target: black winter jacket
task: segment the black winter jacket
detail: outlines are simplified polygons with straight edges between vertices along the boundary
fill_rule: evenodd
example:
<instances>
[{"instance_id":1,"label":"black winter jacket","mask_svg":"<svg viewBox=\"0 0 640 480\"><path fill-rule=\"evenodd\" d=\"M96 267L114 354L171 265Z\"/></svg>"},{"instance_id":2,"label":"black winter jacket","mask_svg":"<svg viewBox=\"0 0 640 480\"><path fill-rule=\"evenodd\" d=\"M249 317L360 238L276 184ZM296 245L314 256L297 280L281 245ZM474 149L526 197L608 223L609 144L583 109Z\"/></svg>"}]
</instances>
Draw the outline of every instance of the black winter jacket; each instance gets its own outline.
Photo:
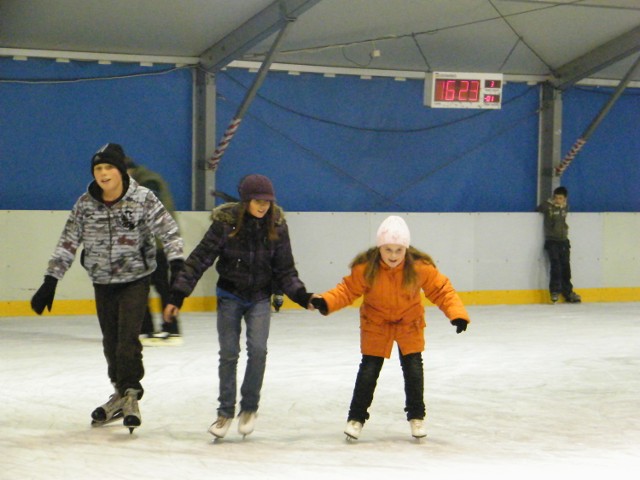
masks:
<instances>
[{"instance_id":1,"label":"black winter jacket","mask_svg":"<svg viewBox=\"0 0 640 480\"><path fill-rule=\"evenodd\" d=\"M235 230L240 203L226 203L214 209L212 213L212 223L202 240L185 261L184 268L177 276L171 288L173 304L180 307L185 297L190 295L203 274L217 260L216 269L219 275L217 286L222 289L247 301L256 302L271 297L273 284L279 285L287 296L306 309L311 294L307 293L304 283L298 277L298 273L295 267L288 230L283 211L275 205L276 231L279 238L273 241L268 239L268 226L265 218L259 219L246 213L243 225L239 233L231 238L230 234Z\"/></svg>"}]
</instances>

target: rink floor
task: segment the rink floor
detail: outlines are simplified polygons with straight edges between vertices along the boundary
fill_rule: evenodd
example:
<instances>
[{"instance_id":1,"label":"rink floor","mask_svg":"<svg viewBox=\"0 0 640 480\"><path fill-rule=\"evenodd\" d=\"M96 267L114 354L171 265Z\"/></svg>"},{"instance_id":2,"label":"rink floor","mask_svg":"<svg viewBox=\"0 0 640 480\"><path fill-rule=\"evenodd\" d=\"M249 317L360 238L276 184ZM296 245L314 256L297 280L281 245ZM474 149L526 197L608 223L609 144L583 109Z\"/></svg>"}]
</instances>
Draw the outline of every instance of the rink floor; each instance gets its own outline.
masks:
<instances>
[{"instance_id":1,"label":"rink floor","mask_svg":"<svg viewBox=\"0 0 640 480\"><path fill-rule=\"evenodd\" d=\"M613 478L635 478L640 462L640 303L469 307L472 325L459 336L435 307L427 309L425 367L428 438L418 441L412 438L403 412L404 396L401 372L396 352L384 365L368 421L358 442L347 442L342 432L360 358L357 309L350 308L328 317L300 310L288 310L273 315L265 386L255 432L242 440L235 421L226 439L215 442L206 430L217 414L217 343L214 314L187 314L182 316L183 346L144 348L145 395L140 404L143 425L131 435L119 422L103 428L90 428L90 412L111 394L97 321L93 316L0 318L0 480L57 479L270 479L520 478L576 478L579 473Z\"/></svg>"}]
</instances>

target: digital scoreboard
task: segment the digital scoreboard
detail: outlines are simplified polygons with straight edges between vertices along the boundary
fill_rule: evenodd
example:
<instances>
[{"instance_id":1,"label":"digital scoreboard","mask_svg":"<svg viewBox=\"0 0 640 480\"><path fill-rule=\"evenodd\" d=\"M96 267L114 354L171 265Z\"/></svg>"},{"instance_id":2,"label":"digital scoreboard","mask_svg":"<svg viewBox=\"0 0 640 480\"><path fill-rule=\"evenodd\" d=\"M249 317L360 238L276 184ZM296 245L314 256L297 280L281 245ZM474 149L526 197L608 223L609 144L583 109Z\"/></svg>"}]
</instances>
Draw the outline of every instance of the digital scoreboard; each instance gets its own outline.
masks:
<instances>
[{"instance_id":1,"label":"digital scoreboard","mask_svg":"<svg viewBox=\"0 0 640 480\"><path fill-rule=\"evenodd\" d=\"M501 108L503 80L503 74L458 72L431 72L425 76L424 101L425 105L434 108L497 109Z\"/></svg>"}]
</instances>

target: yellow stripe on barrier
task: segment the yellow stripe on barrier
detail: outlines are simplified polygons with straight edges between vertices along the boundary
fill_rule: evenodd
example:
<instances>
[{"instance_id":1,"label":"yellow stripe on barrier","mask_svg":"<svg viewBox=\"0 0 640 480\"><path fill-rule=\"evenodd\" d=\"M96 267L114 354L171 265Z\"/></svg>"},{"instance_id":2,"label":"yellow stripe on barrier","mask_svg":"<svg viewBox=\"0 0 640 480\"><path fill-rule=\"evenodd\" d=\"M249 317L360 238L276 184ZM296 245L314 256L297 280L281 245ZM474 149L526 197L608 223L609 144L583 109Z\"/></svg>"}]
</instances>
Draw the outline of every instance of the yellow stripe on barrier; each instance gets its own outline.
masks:
<instances>
[{"instance_id":1,"label":"yellow stripe on barrier","mask_svg":"<svg viewBox=\"0 0 640 480\"><path fill-rule=\"evenodd\" d=\"M545 290L498 290L490 291L457 292L466 306L480 305L492 305L545 304L549 303L549 293ZM583 303L606 302L640 302L640 287L620 287L618 288L608 288L576 289L577 293L582 297ZM43 315L53 316L74 315L96 315L95 300L80 299L82 300L55 300L52 312L45 311ZM36 316L36 314L31 310L30 301L0 301L0 317ZM212 312L216 310L216 297L188 297L185 301L181 312ZM281 309L301 309L298 305L285 296L284 303ZM160 312L161 306L159 298L152 298L151 303L152 311L156 313ZM357 308L361 303L361 298L352 305ZM424 300L425 305L431 305L429 301Z\"/></svg>"}]
</instances>

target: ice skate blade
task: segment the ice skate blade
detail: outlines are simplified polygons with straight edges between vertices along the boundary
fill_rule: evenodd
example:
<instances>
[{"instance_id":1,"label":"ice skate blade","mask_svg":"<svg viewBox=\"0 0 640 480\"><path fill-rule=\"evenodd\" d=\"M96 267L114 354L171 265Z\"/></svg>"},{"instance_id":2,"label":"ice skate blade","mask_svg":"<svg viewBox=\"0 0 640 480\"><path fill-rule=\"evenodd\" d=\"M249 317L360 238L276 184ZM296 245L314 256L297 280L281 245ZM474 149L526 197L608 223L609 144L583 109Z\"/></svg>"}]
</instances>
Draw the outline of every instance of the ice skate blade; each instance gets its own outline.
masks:
<instances>
[{"instance_id":1,"label":"ice skate blade","mask_svg":"<svg viewBox=\"0 0 640 480\"><path fill-rule=\"evenodd\" d=\"M184 344L182 337L174 337L170 336L166 338L144 338L140 340L143 346L148 347L159 347L176 346L180 346Z\"/></svg>"},{"instance_id":2,"label":"ice skate blade","mask_svg":"<svg viewBox=\"0 0 640 480\"><path fill-rule=\"evenodd\" d=\"M141 419L137 417L132 415L128 415L128 416L124 418L123 425L129 429L129 433L132 434L134 429L140 426L141 424Z\"/></svg>"},{"instance_id":3,"label":"ice skate blade","mask_svg":"<svg viewBox=\"0 0 640 480\"><path fill-rule=\"evenodd\" d=\"M359 438L348 434L345 432L345 439L348 443L357 442L358 439Z\"/></svg>"}]
</instances>

